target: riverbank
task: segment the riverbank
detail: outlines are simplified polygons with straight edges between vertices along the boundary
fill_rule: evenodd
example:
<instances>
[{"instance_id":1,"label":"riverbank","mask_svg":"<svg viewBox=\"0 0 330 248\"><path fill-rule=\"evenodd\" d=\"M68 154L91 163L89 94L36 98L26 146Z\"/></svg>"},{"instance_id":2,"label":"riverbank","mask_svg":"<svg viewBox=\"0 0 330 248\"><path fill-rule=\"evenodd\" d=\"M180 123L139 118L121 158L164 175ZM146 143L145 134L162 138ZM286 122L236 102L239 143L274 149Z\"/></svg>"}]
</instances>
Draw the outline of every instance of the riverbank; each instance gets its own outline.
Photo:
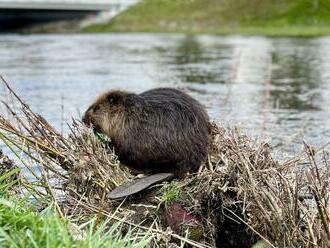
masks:
<instances>
[{"instance_id":1,"label":"riverbank","mask_svg":"<svg viewBox=\"0 0 330 248\"><path fill-rule=\"evenodd\" d=\"M59 247L88 247L92 248L107 247L129 248L130 247L145 247L149 243L148 234L144 239L137 241L137 236L133 236L129 231L126 235L122 235L118 230L121 225L120 221L109 229L106 225L106 221L99 222L95 216L84 216L75 214L72 220L69 215L64 216L59 212L55 202L45 199L45 202L40 202L41 198L35 199L39 202L29 203L29 198L33 196L34 187L30 188L31 191L19 196L8 194L7 191L12 189L11 181L4 181L18 170L13 170L1 175L0 182L0 247L48 247L52 248ZM83 218L78 226L76 219L73 219L79 217ZM42 211L37 207L43 207Z\"/></svg>"},{"instance_id":2,"label":"riverbank","mask_svg":"<svg viewBox=\"0 0 330 248\"><path fill-rule=\"evenodd\" d=\"M327 35L330 34L330 1L326 0L319 0L315 1L303 0L256 1L240 0L236 1L224 0L219 1L213 0L197 0L193 1L187 0L176 1L156 0L144 0L117 16L110 23L92 25L83 29L86 32L168 32L194 34L206 33L213 34L233 34L256 35L279 36L294 36L303 37Z\"/></svg>"},{"instance_id":3,"label":"riverbank","mask_svg":"<svg viewBox=\"0 0 330 248\"><path fill-rule=\"evenodd\" d=\"M87 247L91 248L108 247L128 248L131 247L145 247L150 242L150 238L147 233L142 239L128 231L124 236L118 231L123 223L119 221L110 227L107 226L108 219L99 220L96 215L85 215L79 211L69 213L63 212L55 198L49 196L54 193L54 189L48 188L48 193L39 191L41 186L44 188L46 181L28 182L20 169L16 167L15 163L0 151L0 247L15 247L19 248L28 247L47 247L51 248L62 247ZM27 159L21 162L26 165L30 163ZM0 130L0 140L4 138L3 134Z\"/></svg>"}]
</instances>

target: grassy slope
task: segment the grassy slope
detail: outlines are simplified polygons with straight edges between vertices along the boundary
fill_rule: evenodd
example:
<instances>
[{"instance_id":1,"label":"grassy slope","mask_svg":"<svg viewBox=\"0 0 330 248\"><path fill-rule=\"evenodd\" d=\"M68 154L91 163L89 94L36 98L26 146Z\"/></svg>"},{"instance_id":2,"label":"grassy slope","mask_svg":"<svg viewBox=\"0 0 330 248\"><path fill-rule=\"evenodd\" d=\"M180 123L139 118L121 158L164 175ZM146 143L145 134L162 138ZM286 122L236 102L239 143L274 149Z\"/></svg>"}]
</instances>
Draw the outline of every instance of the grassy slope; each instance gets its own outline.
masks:
<instances>
[{"instance_id":1,"label":"grassy slope","mask_svg":"<svg viewBox=\"0 0 330 248\"><path fill-rule=\"evenodd\" d=\"M300 36L308 36L330 34L330 0L232 0L144 0L112 20L109 24L104 24L92 26L85 29L85 31L96 32L118 31L151 32L173 32L196 33L207 33L224 34L233 33L254 34L277 35Z\"/></svg>"},{"instance_id":2,"label":"grassy slope","mask_svg":"<svg viewBox=\"0 0 330 248\"><path fill-rule=\"evenodd\" d=\"M93 216L91 220L84 224L84 238L75 239L74 233L79 236L81 233L77 227L73 229L74 225L70 224L69 220L60 218L53 210L51 206L41 212L37 212L33 206L27 204L25 198L10 197L7 191L11 187L12 181L8 179L11 173L0 175L0 248L30 248L59 248L57 247L74 248L98 248L105 247L128 248L132 247L141 248L146 246L149 242L148 236L138 242L129 232L125 236L121 236L118 230L120 230L120 223L112 225L110 229L101 223L97 228L94 228Z\"/></svg>"}]
</instances>

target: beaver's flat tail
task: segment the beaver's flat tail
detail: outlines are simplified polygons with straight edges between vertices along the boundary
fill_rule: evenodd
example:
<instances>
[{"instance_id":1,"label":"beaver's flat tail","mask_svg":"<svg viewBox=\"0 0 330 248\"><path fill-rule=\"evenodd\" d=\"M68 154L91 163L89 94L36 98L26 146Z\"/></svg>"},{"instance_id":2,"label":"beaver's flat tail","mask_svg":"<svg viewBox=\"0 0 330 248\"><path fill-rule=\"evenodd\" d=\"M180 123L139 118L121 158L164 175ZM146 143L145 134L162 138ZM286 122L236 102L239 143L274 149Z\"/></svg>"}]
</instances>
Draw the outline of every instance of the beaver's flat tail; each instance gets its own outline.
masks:
<instances>
[{"instance_id":1,"label":"beaver's flat tail","mask_svg":"<svg viewBox=\"0 0 330 248\"><path fill-rule=\"evenodd\" d=\"M156 174L137 179L119 186L110 192L107 196L110 199L116 199L124 197L135 194L149 187L154 184L170 179L174 177L174 173L158 173Z\"/></svg>"}]
</instances>

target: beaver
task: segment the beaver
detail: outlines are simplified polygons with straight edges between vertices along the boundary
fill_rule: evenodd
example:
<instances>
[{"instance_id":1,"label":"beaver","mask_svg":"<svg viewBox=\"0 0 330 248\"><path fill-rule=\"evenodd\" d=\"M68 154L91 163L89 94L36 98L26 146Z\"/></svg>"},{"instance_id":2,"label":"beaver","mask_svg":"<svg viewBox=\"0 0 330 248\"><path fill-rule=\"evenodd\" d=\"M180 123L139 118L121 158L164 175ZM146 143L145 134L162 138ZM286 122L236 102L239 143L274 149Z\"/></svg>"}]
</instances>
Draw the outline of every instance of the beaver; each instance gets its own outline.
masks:
<instances>
[{"instance_id":1,"label":"beaver","mask_svg":"<svg viewBox=\"0 0 330 248\"><path fill-rule=\"evenodd\" d=\"M207 157L211 136L209 116L203 106L196 100L187 94L179 90L171 88L156 88L144 92L140 94L136 94L124 91L108 91L103 94L88 108L83 116L83 123L93 128L97 132L103 133L109 137L121 163L136 170L149 174L158 174L151 177L143 178L115 189L109 197L116 198L136 193L146 188L152 184L172 177L183 178L187 172L196 172Z\"/></svg>"}]
</instances>

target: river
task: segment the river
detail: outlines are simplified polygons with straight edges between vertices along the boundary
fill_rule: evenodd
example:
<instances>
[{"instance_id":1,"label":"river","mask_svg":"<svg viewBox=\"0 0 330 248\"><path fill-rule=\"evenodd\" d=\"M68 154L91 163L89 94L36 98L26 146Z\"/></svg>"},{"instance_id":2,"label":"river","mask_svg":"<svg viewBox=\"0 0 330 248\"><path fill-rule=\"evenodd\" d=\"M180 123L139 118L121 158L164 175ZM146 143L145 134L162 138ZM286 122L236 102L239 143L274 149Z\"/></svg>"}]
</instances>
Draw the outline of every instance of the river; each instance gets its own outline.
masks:
<instances>
[{"instance_id":1,"label":"river","mask_svg":"<svg viewBox=\"0 0 330 248\"><path fill-rule=\"evenodd\" d=\"M118 89L139 92L156 87L173 87L182 89L195 97L205 105L212 119L225 125L237 125L254 138L268 141L274 148L276 152L295 153L301 150L303 139L312 145L318 146L330 141L330 37L307 39L224 36L193 36L170 34L131 34L120 34L6 35L0 35L0 73L6 78L21 97L37 112L41 114L61 132L68 133L67 123L73 117L78 118L97 95L105 90ZM5 100L4 88L0 86L0 97Z\"/></svg>"}]
</instances>

